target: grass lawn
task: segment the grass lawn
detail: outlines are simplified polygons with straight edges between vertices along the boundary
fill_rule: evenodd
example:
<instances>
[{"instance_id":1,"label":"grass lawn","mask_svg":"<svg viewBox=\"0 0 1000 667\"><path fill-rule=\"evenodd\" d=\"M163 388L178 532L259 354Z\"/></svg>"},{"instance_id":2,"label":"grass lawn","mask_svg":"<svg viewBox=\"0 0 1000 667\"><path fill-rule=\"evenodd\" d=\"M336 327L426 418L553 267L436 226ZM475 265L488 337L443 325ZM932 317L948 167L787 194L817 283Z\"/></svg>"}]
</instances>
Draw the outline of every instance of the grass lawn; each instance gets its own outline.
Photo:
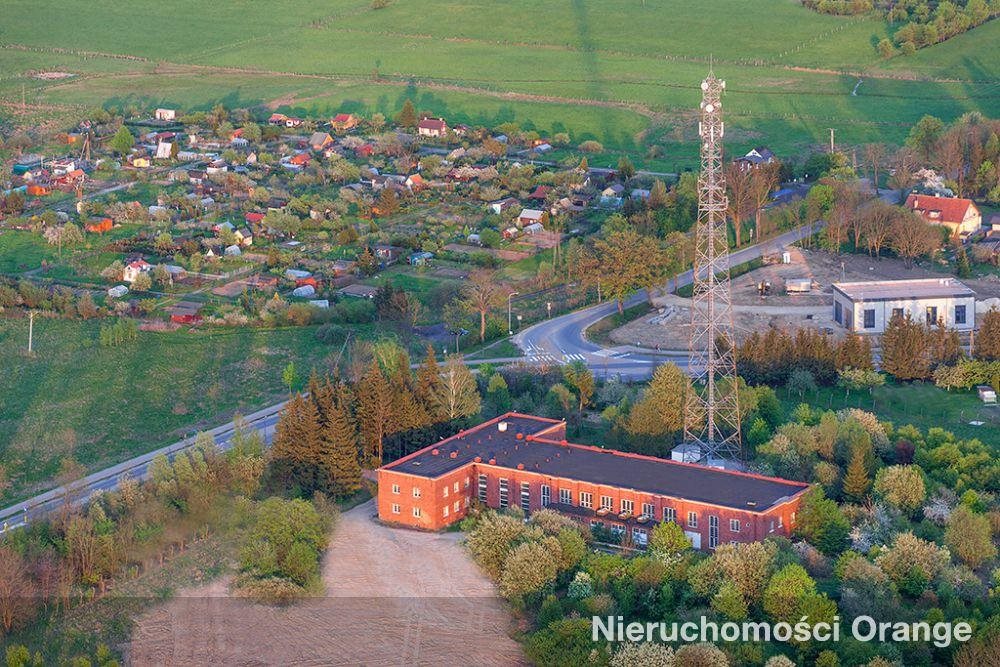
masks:
<instances>
[{"instance_id":1,"label":"grass lawn","mask_svg":"<svg viewBox=\"0 0 1000 667\"><path fill-rule=\"evenodd\" d=\"M808 393L801 398L782 389L777 389L778 395L790 414L799 403L806 403L815 408L836 410L853 407L873 412L883 421L889 421L898 426L910 424L924 431L932 427L940 427L964 439L977 438L987 444L1000 448L1000 407L982 405L975 393L959 391L948 392L931 384L914 383L898 385L888 385L875 389L872 393L855 391L848 394L846 390L838 388L823 388L814 393ZM982 426L971 425L971 421L983 421Z\"/></svg>"},{"instance_id":2,"label":"grass lawn","mask_svg":"<svg viewBox=\"0 0 1000 667\"><path fill-rule=\"evenodd\" d=\"M466 359L473 360L499 358L522 357L523 353L511 340L506 338L493 343L489 343L481 349L466 355Z\"/></svg>"},{"instance_id":3,"label":"grass lawn","mask_svg":"<svg viewBox=\"0 0 1000 667\"><path fill-rule=\"evenodd\" d=\"M185 330L167 333L140 332L136 343L119 347L101 347L97 341L101 323L43 319L35 321L35 358L26 358L27 320L0 320L0 463L6 467L12 486L0 498L0 505L42 488L57 472L61 458L71 455L91 471L180 439L193 431L223 423L235 412L247 413L281 400L285 393L280 371L293 360L303 381L313 366L322 367L327 356L336 356L341 346L325 346L315 341L313 327L268 330L252 329L189 333ZM375 335L370 324L357 327L359 336Z\"/></svg>"},{"instance_id":4,"label":"grass lawn","mask_svg":"<svg viewBox=\"0 0 1000 667\"><path fill-rule=\"evenodd\" d=\"M0 274L17 274L39 268L43 261L54 261L57 257L57 249L53 246L48 245L41 235L28 232L12 230L0 231ZM66 256L71 253L66 250Z\"/></svg>"},{"instance_id":5,"label":"grass lawn","mask_svg":"<svg viewBox=\"0 0 1000 667\"><path fill-rule=\"evenodd\" d=\"M267 3L200 3L178 0L167 10L152 0L136 0L124 8L108 0L72 4L8 0L0 33L0 64L0 96L15 101L26 83L30 101L51 106L38 112L51 114L102 104L206 108L219 101L231 107L252 107L268 103L294 113L323 115L338 110L394 114L407 96L420 108L456 122L493 126L509 120L545 134L569 131L574 143L594 137L610 149L642 156L651 137L664 151L651 165L667 171L695 165L693 115L711 55L717 74L727 79L727 149L733 153L763 142L785 156L825 142L828 127L835 126L841 142L901 141L911 123L927 112L949 120L968 110L995 110L1000 23L994 21L914 55L880 59L873 45L888 34L888 25L876 16L840 17L809 11L796 0L714 0L708 13L701 5L672 0L641 4L628 0L577 0L561 3L430 0L418 4L397 0L376 11L367 0L333 0L309 6L283 0ZM45 82L24 75L30 70L67 70L77 77ZM154 21L159 37L151 41L133 27Z\"/></svg>"}]
</instances>

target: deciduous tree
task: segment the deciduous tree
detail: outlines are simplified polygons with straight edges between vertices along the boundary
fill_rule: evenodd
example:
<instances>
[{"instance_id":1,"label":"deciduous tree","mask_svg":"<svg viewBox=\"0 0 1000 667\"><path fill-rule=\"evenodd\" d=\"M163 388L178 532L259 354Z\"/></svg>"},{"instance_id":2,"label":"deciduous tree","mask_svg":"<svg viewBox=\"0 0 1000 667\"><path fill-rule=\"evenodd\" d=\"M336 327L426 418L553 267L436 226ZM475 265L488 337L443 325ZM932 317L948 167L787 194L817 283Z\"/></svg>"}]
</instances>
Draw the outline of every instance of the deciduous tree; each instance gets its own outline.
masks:
<instances>
[{"instance_id":1,"label":"deciduous tree","mask_svg":"<svg viewBox=\"0 0 1000 667\"><path fill-rule=\"evenodd\" d=\"M496 272L483 269L472 272L462 290L463 299L468 309L479 315L480 322L479 331L480 342L485 341L487 315L502 302L504 297L503 290L499 284Z\"/></svg>"}]
</instances>

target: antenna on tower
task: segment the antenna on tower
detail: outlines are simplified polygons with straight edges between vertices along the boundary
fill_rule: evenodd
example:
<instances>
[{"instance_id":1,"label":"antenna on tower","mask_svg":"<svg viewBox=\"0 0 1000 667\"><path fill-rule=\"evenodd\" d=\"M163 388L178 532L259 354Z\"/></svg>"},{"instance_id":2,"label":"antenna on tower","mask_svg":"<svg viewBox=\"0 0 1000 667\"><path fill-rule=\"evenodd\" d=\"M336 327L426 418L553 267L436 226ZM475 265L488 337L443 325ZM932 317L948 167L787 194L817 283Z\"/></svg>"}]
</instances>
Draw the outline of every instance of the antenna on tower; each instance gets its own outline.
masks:
<instances>
[{"instance_id":1,"label":"antenna on tower","mask_svg":"<svg viewBox=\"0 0 1000 667\"><path fill-rule=\"evenodd\" d=\"M723 167L723 144L724 126L721 113L721 96L726 84L710 73L701 85L703 96L700 108L701 170L698 182L699 209L696 230L689 349L689 372L693 378L693 387L686 397L684 435L686 444L685 458L689 460L737 460L742 457L737 378L734 349L735 345L726 218L727 201Z\"/></svg>"}]
</instances>

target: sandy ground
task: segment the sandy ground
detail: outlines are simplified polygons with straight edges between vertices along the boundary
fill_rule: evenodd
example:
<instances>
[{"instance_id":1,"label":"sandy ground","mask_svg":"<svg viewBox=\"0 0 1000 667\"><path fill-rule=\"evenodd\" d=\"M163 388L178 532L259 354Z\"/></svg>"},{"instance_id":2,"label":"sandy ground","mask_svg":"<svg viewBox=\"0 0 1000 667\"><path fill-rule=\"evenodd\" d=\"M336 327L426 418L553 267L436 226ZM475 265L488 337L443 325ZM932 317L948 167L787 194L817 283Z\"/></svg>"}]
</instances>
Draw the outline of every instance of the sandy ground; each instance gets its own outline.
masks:
<instances>
[{"instance_id":1,"label":"sandy ground","mask_svg":"<svg viewBox=\"0 0 1000 667\"><path fill-rule=\"evenodd\" d=\"M845 255L790 247L791 262L769 264L733 279L732 296L736 337L742 341L751 331L763 331L770 327L789 329L808 327L824 329L838 337L845 332L832 321L832 286L833 282L885 279L893 280L942 277L947 275L922 266L907 267L900 260L885 258L877 260L864 255ZM690 314L688 299L667 294L654 300L658 305L666 309L664 315L647 314L613 331L610 336L615 343L668 350L686 349L688 342ZM964 280L965 284L975 290L979 299L1000 297L1000 280ZM813 289L810 294L787 294L784 288L785 280L805 277L812 281ZM760 298L757 287L760 281L770 281L772 292L764 299Z\"/></svg>"},{"instance_id":2,"label":"sandy ground","mask_svg":"<svg viewBox=\"0 0 1000 667\"><path fill-rule=\"evenodd\" d=\"M344 514L324 559L323 574L328 596L285 607L270 607L228 597L226 580L184 592L138 619L128 662L134 665L514 665L525 663L519 645L508 636L513 621L489 580L464 553L459 533L429 534L384 527L373 521L374 504L370 501Z\"/></svg>"}]
</instances>

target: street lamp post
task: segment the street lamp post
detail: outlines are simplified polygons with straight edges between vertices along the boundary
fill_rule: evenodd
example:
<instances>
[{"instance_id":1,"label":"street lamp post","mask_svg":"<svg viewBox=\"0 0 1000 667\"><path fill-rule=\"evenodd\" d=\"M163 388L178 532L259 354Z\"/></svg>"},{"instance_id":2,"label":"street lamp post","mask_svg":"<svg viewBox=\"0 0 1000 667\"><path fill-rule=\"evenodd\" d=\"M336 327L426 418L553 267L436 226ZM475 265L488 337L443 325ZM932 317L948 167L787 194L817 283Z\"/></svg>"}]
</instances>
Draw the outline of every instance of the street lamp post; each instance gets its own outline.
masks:
<instances>
[{"instance_id":1,"label":"street lamp post","mask_svg":"<svg viewBox=\"0 0 1000 667\"><path fill-rule=\"evenodd\" d=\"M512 297L519 294L516 290L508 294L508 335L513 335L512 324Z\"/></svg>"}]
</instances>

